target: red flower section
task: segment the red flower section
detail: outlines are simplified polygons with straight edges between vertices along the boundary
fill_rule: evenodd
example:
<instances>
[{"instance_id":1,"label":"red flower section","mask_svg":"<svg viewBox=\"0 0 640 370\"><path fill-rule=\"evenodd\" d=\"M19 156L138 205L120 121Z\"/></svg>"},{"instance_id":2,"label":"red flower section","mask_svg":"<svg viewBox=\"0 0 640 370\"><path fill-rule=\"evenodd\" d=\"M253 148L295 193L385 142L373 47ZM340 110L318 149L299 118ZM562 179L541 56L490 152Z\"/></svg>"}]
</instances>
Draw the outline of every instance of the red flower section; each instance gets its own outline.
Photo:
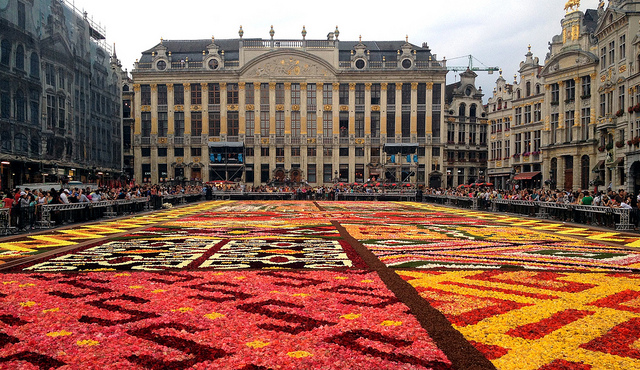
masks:
<instances>
[{"instance_id":1,"label":"red flower section","mask_svg":"<svg viewBox=\"0 0 640 370\"><path fill-rule=\"evenodd\" d=\"M582 318L593 314L593 311L588 311L569 309L554 314L550 317L537 322L524 325L510 330L505 334L532 340L542 338L547 335L560 328Z\"/></svg>"},{"instance_id":2,"label":"red flower section","mask_svg":"<svg viewBox=\"0 0 640 370\"><path fill-rule=\"evenodd\" d=\"M633 300L640 298L640 291L626 290L616 294L606 297L592 303L591 305L599 307L616 309L617 310L622 310L631 312L640 313L640 307L635 307L624 305L624 303Z\"/></svg>"},{"instance_id":3,"label":"red flower section","mask_svg":"<svg viewBox=\"0 0 640 370\"><path fill-rule=\"evenodd\" d=\"M496 287L482 287L477 285L467 284L456 282L449 281L445 281L440 284L445 285L453 285L462 287L466 288L477 289L481 289L487 291L491 291L522 296L527 297L538 299L549 300L556 299L559 297L550 295L544 294L529 293L527 292L509 289L500 288Z\"/></svg>"},{"instance_id":4,"label":"red flower section","mask_svg":"<svg viewBox=\"0 0 640 370\"><path fill-rule=\"evenodd\" d=\"M523 272L522 275L527 274L526 279L521 279L517 280L500 276L506 273L503 271L488 271L481 274L474 275L468 278L470 279L498 283L506 283L515 285L519 285L547 290L563 292L570 292L574 293L583 291L594 287L594 285L590 284L560 280L561 277L566 276L566 274L551 272L538 272L534 273L528 272Z\"/></svg>"},{"instance_id":5,"label":"red flower section","mask_svg":"<svg viewBox=\"0 0 640 370\"><path fill-rule=\"evenodd\" d=\"M589 350L602 352L629 358L640 359L640 350L631 347L632 344L640 338L640 318L633 318L614 327L605 335L595 339L588 343L580 345L580 347Z\"/></svg>"}]
</instances>

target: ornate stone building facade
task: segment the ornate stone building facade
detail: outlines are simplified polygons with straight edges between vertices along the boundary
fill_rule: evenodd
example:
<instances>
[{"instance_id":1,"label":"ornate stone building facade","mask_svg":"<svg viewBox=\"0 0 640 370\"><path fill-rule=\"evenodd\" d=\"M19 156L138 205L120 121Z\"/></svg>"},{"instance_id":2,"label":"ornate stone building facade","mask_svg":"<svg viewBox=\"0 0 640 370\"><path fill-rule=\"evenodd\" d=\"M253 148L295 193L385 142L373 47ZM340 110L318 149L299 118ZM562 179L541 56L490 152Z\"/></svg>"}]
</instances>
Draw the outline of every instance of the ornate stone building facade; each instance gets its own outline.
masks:
<instances>
[{"instance_id":1,"label":"ornate stone building facade","mask_svg":"<svg viewBox=\"0 0 640 370\"><path fill-rule=\"evenodd\" d=\"M0 157L2 161L1 186L5 188L31 182L74 180L89 181L100 172L112 175L121 173L121 161L120 64L104 41L104 31L67 3L59 0L39 1L7 0L0 3Z\"/></svg>"},{"instance_id":2,"label":"ornate stone building facade","mask_svg":"<svg viewBox=\"0 0 640 370\"><path fill-rule=\"evenodd\" d=\"M443 61L438 61L427 45L417 46L406 41L340 41L338 28L324 40L307 40L304 28L301 40L274 40L274 30L270 30L271 39L245 38L241 27L238 39L173 41L164 40L143 53L132 74L135 92L133 145L135 177L138 182L189 181L238 181L256 186L267 183L305 182L314 185L348 182L385 181L426 184L429 178L443 175L432 164L442 162L441 154L431 152L432 144L440 145L442 134L444 87L447 70Z\"/></svg>"},{"instance_id":3,"label":"ornate stone building facade","mask_svg":"<svg viewBox=\"0 0 640 370\"><path fill-rule=\"evenodd\" d=\"M482 91L476 88L475 83L476 74L471 69L460 74L461 81L447 86L445 100L446 100L445 113L446 134L443 158L445 162L443 166L446 172L446 183L438 184L435 180L430 182L430 187L454 187L476 183L482 183L486 182L487 161L488 123L486 111L482 100L483 96ZM439 146L435 145L432 149L435 153L439 152ZM435 169L439 171L438 162Z\"/></svg>"},{"instance_id":4,"label":"ornate stone building facade","mask_svg":"<svg viewBox=\"0 0 640 370\"><path fill-rule=\"evenodd\" d=\"M600 7L583 12L576 9L580 2L574 2L561 22L562 33L553 37L543 68L529 51L520 69L520 82L509 84L500 76L488 105L491 126L489 176L502 188L518 185L525 187L538 187L543 185L568 190L593 189L598 186L621 188L637 193L640 189L640 26L640 3L629 1L600 1ZM532 138L514 136L519 133L526 135L529 131ZM526 162L523 157L526 150L530 153ZM505 127L505 120L511 124Z\"/></svg>"}]
</instances>

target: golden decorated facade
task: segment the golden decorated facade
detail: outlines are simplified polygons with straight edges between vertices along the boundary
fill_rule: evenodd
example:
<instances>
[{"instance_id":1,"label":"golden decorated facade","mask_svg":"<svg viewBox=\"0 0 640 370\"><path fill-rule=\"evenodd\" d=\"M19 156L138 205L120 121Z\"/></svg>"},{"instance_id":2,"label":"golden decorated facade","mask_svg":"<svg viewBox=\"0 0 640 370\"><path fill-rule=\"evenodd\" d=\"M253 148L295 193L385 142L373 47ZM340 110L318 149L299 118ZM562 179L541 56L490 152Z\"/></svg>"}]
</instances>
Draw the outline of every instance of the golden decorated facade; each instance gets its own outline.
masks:
<instances>
[{"instance_id":1,"label":"golden decorated facade","mask_svg":"<svg viewBox=\"0 0 640 370\"><path fill-rule=\"evenodd\" d=\"M306 29L301 40L274 40L272 28L269 39L245 39L241 28L238 39L174 41L165 40L143 53L132 74L134 91L132 144L134 176L137 182L232 181L257 186L267 183L307 183L311 185L380 181L426 184L432 171L433 157L431 147L441 143L445 76L447 71L444 61L438 61L427 45L417 46L406 41L340 41L338 28L324 40L306 40Z\"/></svg>"}]
</instances>

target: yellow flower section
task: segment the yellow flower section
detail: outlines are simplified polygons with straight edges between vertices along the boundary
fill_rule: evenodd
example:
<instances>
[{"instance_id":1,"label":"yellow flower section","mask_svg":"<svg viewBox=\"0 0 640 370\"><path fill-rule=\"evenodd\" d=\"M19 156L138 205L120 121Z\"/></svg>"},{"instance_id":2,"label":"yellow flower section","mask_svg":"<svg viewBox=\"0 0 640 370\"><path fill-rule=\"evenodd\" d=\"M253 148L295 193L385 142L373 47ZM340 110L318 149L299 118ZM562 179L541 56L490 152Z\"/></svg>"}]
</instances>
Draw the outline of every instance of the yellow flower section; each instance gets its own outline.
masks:
<instances>
[{"instance_id":1,"label":"yellow flower section","mask_svg":"<svg viewBox=\"0 0 640 370\"><path fill-rule=\"evenodd\" d=\"M506 354L492 361L498 369L535 370L558 359L591 365L595 369L640 369L640 360L584 349L579 346L603 336L616 326L635 318L640 318L639 299L628 300L618 306L601 307L592 303L625 291L640 292L639 280L633 276L598 274L563 273L554 281L535 280L536 286L527 286L535 272L514 272L498 275L497 282L470 278L483 273L479 271L444 271L434 274L411 271L398 271L400 275L414 277L409 282L436 308L446 315L463 315L471 310L484 309L477 302L490 298L510 301L529 305L487 317L472 325L454 326L467 340L491 346L498 346L508 350ZM592 312L537 339L529 339L507 334L511 330L530 324L534 324L566 310L582 310ZM558 289L564 283L592 284L592 288L575 292ZM431 291L419 289L420 287L458 294L454 300ZM543 299L542 295L559 297ZM637 345L638 341L629 349Z\"/></svg>"}]
</instances>

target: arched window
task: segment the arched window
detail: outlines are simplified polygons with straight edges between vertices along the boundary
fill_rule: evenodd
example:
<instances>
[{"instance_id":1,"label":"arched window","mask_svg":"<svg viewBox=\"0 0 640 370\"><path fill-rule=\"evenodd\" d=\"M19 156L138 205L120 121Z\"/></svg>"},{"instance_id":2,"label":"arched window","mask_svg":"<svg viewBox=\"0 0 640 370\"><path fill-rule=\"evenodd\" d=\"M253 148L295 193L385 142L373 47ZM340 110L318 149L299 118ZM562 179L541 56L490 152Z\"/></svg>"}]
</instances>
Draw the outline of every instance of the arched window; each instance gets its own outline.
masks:
<instances>
[{"instance_id":1,"label":"arched window","mask_svg":"<svg viewBox=\"0 0 640 370\"><path fill-rule=\"evenodd\" d=\"M526 82L526 97L531 96L531 82L527 81L529 82Z\"/></svg>"},{"instance_id":2,"label":"arched window","mask_svg":"<svg viewBox=\"0 0 640 370\"><path fill-rule=\"evenodd\" d=\"M25 122L26 118L26 105L25 96L22 90L17 90L15 96L15 117L17 121L21 122Z\"/></svg>"},{"instance_id":3,"label":"arched window","mask_svg":"<svg viewBox=\"0 0 640 370\"><path fill-rule=\"evenodd\" d=\"M38 54L34 52L31 54L30 61L30 73L31 77L38 79L39 79L40 74L38 73L40 72L39 59Z\"/></svg>"},{"instance_id":4,"label":"arched window","mask_svg":"<svg viewBox=\"0 0 640 370\"><path fill-rule=\"evenodd\" d=\"M8 66L10 62L10 57L12 46L10 41L4 38L0 44L0 63Z\"/></svg>"},{"instance_id":5,"label":"arched window","mask_svg":"<svg viewBox=\"0 0 640 370\"><path fill-rule=\"evenodd\" d=\"M466 106L463 102L459 107L459 116L464 117L466 114Z\"/></svg>"},{"instance_id":6,"label":"arched window","mask_svg":"<svg viewBox=\"0 0 640 370\"><path fill-rule=\"evenodd\" d=\"M541 93L541 89L540 84L536 84L535 93L537 95L539 95Z\"/></svg>"},{"instance_id":7,"label":"arched window","mask_svg":"<svg viewBox=\"0 0 640 370\"><path fill-rule=\"evenodd\" d=\"M520 89L517 89L516 94L516 98L519 99L521 98L521 93Z\"/></svg>"},{"instance_id":8,"label":"arched window","mask_svg":"<svg viewBox=\"0 0 640 370\"><path fill-rule=\"evenodd\" d=\"M24 70L25 58L24 49L22 45L18 45L16 49L16 57L15 68L19 69L20 70Z\"/></svg>"},{"instance_id":9,"label":"arched window","mask_svg":"<svg viewBox=\"0 0 640 370\"><path fill-rule=\"evenodd\" d=\"M497 103L498 107L497 106L498 110L500 110L502 109L502 102L503 102L501 98L499 98Z\"/></svg>"},{"instance_id":10,"label":"arched window","mask_svg":"<svg viewBox=\"0 0 640 370\"><path fill-rule=\"evenodd\" d=\"M469 117L476 117L477 104L472 104L470 107Z\"/></svg>"}]
</instances>

